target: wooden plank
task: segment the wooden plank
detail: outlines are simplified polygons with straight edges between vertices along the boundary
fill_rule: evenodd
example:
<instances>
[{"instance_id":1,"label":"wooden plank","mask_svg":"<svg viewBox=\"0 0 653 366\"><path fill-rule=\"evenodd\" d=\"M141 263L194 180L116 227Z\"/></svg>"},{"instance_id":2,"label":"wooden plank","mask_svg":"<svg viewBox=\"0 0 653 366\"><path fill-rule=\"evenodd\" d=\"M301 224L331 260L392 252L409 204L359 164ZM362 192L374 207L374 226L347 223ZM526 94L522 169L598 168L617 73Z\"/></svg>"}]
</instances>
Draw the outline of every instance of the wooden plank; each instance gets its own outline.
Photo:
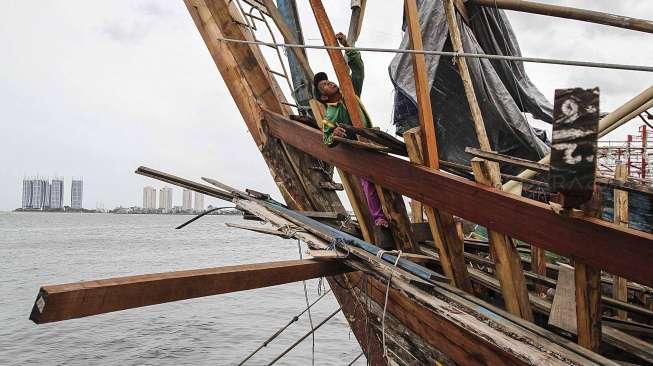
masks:
<instances>
[{"instance_id":1,"label":"wooden plank","mask_svg":"<svg viewBox=\"0 0 653 366\"><path fill-rule=\"evenodd\" d=\"M534 2L522 0L466 0L467 4L525 12L555 17L571 19L617 27L644 32L653 33L653 22L647 20L582 9Z\"/></svg>"},{"instance_id":2,"label":"wooden plank","mask_svg":"<svg viewBox=\"0 0 653 366\"><path fill-rule=\"evenodd\" d=\"M549 176L549 187L552 192L561 192L560 204L565 208L577 208L582 204L590 200L594 190L594 182L597 160L597 142L599 111L599 88L589 89L574 88L570 89L555 89L554 115Z\"/></svg>"},{"instance_id":3,"label":"wooden plank","mask_svg":"<svg viewBox=\"0 0 653 366\"><path fill-rule=\"evenodd\" d=\"M417 101L419 124L423 133L424 151L424 159L422 164L434 169L439 169L439 157L435 127L430 98L430 89L429 85L425 59L425 55L414 53L412 56ZM416 0L405 0L404 4L404 8L410 42L412 48L416 50L421 50L423 49L421 28L417 10Z\"/></svg>"},{"instance_id":4,"label":"wooden plank","mask_svg":"<svg viewBox=\"0 0 653 366\"><path fill-rule=\"evenodd\" d=\"M571 218L558 215L552 211L549 205L480 185L450 174L419 166L395 157L361 150L353 150L343 145L329 148L321 144L321 133L277 114L264 111L271 134L308 153L353 174L368 177L371 181L429 205L521 240L551 251L583 261L594 266L643 284L653 285L653 268L647 260L653 256L653 234L622 227L594 218Z\"/></svg>"},{"instance_id":5,"label":"wooden plank","mask_svg":"<svg viewBox=\"0 0 653 366\"><path fill-rule=\"evenodd\" d=\"M491 151L485 151L471 147L466 147L465 152L477 157L496 162L504 163L518 166L537 171L544 172L549 172L549 166L525 159L518 158L503 154L498 153Z\"/></svg>"},{"instance_id":6,"label":"wooden plank","mask_svg":"<svg viewBox=\"0 0 653 366\"><path fill-rule=\"evenodd\" d=\"M528 292L522 270L520 257L511 239L505 235L490 229L488 229L488 236L492 257L495 262L496 275L501 284L501 288L506 308L508 312L533 322L533 316L529 300ZM482 159L477 158L473 158L471 162L475 180L479 183L487 186L491 186L491 180L487 166Z\"/></svg>"},{"instance_id":7,"label":"wooden plank","mask_svg":"<svg viewBox=\"0 0 653 366\"><path fill-rule=\"evenodd\" d=\"M620 226L628 227L629 213L628 192L616 189L613 191L614 211L613 221ZM615 276L612 291L612 295L615 299L623 302L627 302L627 296L628 292L626 279L619 276ZM615 169L615 179L621 181L625 181L628 175L627 166L624 164L618 164ZM618 310L617 317L624 320L627 319L627 312L622 310Z\"/></svg>"},{"instance_id":8,"label":"wooden plank","mask_svg":"<svg viewBox=\"0 0 653 366\"><path fill-rule=\"evenodd\" d=\"M424 216L423 205L418 201L412 199L410 200L411 214L411 222L414 223L423 223L424 221Z\"/></svg>"},{"instance_id":9,"label":"wooden plank","mask_svg":"<svg viewBox=\"0 0 653 366\"><path fill-rule=\"evenodd\" d=\"M366 7L366 0L351 0L351 14L348 33L347 38L348 43L353 47L357 41L362 27L362 24Z\"/></svg>"},{"instance_id":10,"label":"wooden plank","mask_svg":"<svg viewBox=\"0 0 653 366\"><path fill-rule=\"evenodd\" d=\"M578 344L593 351L598 352L601 341L601 317L600 294L600 270L580 262L575 263L576 301L576 312L578 335Z\"/></svg>"},{"instance_id":11,"label":"wooden plank","mask_svg":"<svg viewBox=\"0 0 653 366\"><path fill-rule=\"evenodd\" d=\"M30 316L31 320L39 324L83 317L175 301L272 286L326 276L339 274L351 271L346 265L336 262L323 262L311 260L293 260L286 261L219 267L114 278L41 287Z\"/></svg>"},{"instance_id":12,"label":"wooden plank","mask_svg":"<svg viewBox=\"0 0 653 366\"><path fill-rule=\"evenodd\" d=\"M456 58L456 62L459 71L465 92L478 141L481 149L487 151L492 151L478 101L476 96L472 79L469 70L466 58ZM454 6L453 0L443 0L453 51L463 53L465 51L463 47L461 35ZM496 188L501 187L501 179L498 164L494 163L488 163L492 186Z\"/></svg>"},{"instance_id":13,"label":"wooden plank","mask_svg":"<svg viewBox=\"0 0 653 366\"><path fill-rule=\"evenodd\" d=\"M473 291L463 253L464 245L462 239L458 234L454 217L450 214L435 209L424 204L423 208L426 215L429 228L436 247L440 255L443 271L446 276L452 280L452 284L470 293ZM405 133L404 136L411 162L418 165L424 165L423 157L427 154L422 149L424 145L422 142L420 128L413 128Z\"/></svg>"},{"instance_id":14,"label":"wooden plank","mask_svg":"<svg viewBox=\"0 0 653 366\"><path fill-rule=\"evenodd\" d=\"M349 73L349 69L340 50L334 49L327 50L339 83L339 87L347 110L349 114L352 123L354 127L363 128L365 127L362 121L361 115L359 111L358 99L354 91L352 82ZM321 0L310 0L310 4L317 22L318 27L326 46L339 46L329 19Z\"/></svg>"},{"instance_id":15,"label":"wooden plank","mask_svg":"<svg viewBox=\"0 0 653 366\"><path fill-rule=\"evenodd\" d=\"M618 348L634 355L648 362L653 362L653 345L604 324L602 330L605 342ZM499 281L481 271L471 268L470 275L473 281L478 284L494 291L500 294L500 286ZM571 298L571 306L567 306L567 315L571 316L573 320L573 324L568 327L573 334L576 334L574 287L574 275L570 272L568 281L571 285L569 286L567 298ZM545 315L549 315L552 310L552 304L546 300L535 295L529 295L533 309ZM548 332L542 328L528 322L521 323L521 326L530 326L529 329L538 332ZM439 260L437 253L431 252L430 248L422 247L424 251L434 257L435 260ZM577 345L566 342L565 345L577 351L581 352L585 349L576 349ZM597 355L595 352L586 351L586 354ZM521 318L517 318L512 321L517 321ZM511 314L506 314L503 316L508 316Z\"/></svg>"},{"instance_id":16,"label":"wooden plank","mask_svg":"<svg viewBox=\"0 0 653 366\"><path fill-rule=\"evenodd\" d=\"M548 324L573 334L577 334L576 307L574 273L574 268L563 264L559 268L557 283L548 321Z\"/></svg>"}]
</instances>

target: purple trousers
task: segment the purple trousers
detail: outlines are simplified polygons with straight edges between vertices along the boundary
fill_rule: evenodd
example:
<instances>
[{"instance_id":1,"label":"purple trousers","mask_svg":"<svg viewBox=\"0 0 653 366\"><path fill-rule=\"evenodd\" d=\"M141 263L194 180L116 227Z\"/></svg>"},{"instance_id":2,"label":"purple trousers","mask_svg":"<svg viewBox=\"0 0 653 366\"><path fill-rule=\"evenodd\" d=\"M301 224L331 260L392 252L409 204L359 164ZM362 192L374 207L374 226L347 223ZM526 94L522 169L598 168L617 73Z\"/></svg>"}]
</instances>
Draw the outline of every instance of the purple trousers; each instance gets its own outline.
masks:
<instances>
[{"instance_id":1,"label":"purple trousers","mask_svg":"<svg viewBox=\"0 0 653 366\"><path fill-rule=\"evenodd\" d=\"M379 197L375 188L374 184L363 178L359 178L367 201L368 207L374 223L376 225L377 220L382 219L386 219L380 201Z\"/></svg>"}]
</instances>

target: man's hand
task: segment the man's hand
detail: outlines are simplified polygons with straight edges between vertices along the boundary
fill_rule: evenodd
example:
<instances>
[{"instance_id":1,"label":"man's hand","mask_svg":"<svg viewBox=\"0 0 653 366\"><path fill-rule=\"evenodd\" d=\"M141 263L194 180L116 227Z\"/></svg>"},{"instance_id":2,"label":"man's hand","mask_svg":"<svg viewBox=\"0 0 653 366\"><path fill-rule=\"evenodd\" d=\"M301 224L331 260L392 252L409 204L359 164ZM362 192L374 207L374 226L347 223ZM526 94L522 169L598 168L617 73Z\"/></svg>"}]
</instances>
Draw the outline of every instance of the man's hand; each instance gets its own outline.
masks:
<instances>
[{"instance_id":1,"label":"man's hand","mask_svg":"<svg viewBox=\"0 0 653 366\"><path fill-rule=\"evenodd\" d=\"M347 41L347 36L341 32L339 32L335 36L339 43L344 47L349 47L349 45Z\"/></svg>"},{"instance_id":2,"label":"man's hand","mask_svg":"<svg viewBox=\"0 0 653 366\"><path fill-rule=\"evenodd\" d=\"M342 138L346 137L346 130L343 128L339 126L334 129L333 134L338 137L342 137Z\"/></svg>"}]
</instances>

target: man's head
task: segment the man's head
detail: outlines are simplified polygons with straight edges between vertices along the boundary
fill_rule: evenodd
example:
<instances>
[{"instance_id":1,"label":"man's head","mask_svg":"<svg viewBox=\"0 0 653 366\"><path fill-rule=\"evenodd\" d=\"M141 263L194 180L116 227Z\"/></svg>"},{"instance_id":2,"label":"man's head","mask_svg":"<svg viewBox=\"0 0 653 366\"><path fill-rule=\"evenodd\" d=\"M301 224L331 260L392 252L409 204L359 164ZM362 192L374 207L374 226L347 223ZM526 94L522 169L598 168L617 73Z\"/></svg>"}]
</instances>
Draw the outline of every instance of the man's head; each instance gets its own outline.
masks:
<instances>
[{"instance_id":1,"label":"man's head","mask_svg":"<svg viewBox=\"0 0 653 366\"><path fill-rule=\"evenodd\" d=\"M328 80L326 73L320 72L315 74L313 82L314 90L314 94L316 99L323 103L334 102L340 100L341 97L340 92L338 85Z\"/></svg>"}]
</instances>

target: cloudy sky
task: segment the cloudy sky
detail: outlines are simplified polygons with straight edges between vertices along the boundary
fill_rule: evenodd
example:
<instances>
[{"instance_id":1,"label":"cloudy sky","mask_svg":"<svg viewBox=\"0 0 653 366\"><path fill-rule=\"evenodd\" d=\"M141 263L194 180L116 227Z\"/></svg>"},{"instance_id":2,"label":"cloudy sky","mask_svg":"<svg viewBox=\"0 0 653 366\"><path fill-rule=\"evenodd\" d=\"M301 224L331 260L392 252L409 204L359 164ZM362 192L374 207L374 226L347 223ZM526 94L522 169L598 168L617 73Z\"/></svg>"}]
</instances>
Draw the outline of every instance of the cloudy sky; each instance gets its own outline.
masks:
<instances>
[{"instance_id":1,"label":"cloudy sky","mask_svg":"<svg viewBox=\"0 0 653 366\"><path fill-rule=\"evenodd\" d=\"M3 9L0 18L0 210L9 210L20 206L21 179L25 176L64 176L66 180L66 201L69 202L71 176L84 177L84 207L94 208L99 201L106 207L140 205L143 185L164 186L158 182L132 174L137 165L145 165L195 179L203 175L218 178L235 185L276 193L276 189L208 52L183 3L177 0L83 0L37 1L0 0ZM653 64L653 42L650 34L540 16L508 12L524 55L649 65ZM578 86L601 88L601 109L609 112L653 83L653 75L640 72L616 71L528 64L527 71L546 96L552 96L555 88ZM402 1L369 1L359 46L397 47L401 37ZM367 77L363 98L377 125L389 130L392 91L386 67L392 56L388 54L365 54ZM633 0L540 0L544 2L581 7L653 20L653 7L649 1ZM349 14L344 0L324 0L335 28L346 32ZM307 43L320 44L320 37L306 0L299 3ZM325 51L309 51L309 57L314 69L330 69ZM615 131L614 138L625 135L632 125ZM173 204L180 204L182 194L177 189Z\"/></svg>"}]
</instances>

